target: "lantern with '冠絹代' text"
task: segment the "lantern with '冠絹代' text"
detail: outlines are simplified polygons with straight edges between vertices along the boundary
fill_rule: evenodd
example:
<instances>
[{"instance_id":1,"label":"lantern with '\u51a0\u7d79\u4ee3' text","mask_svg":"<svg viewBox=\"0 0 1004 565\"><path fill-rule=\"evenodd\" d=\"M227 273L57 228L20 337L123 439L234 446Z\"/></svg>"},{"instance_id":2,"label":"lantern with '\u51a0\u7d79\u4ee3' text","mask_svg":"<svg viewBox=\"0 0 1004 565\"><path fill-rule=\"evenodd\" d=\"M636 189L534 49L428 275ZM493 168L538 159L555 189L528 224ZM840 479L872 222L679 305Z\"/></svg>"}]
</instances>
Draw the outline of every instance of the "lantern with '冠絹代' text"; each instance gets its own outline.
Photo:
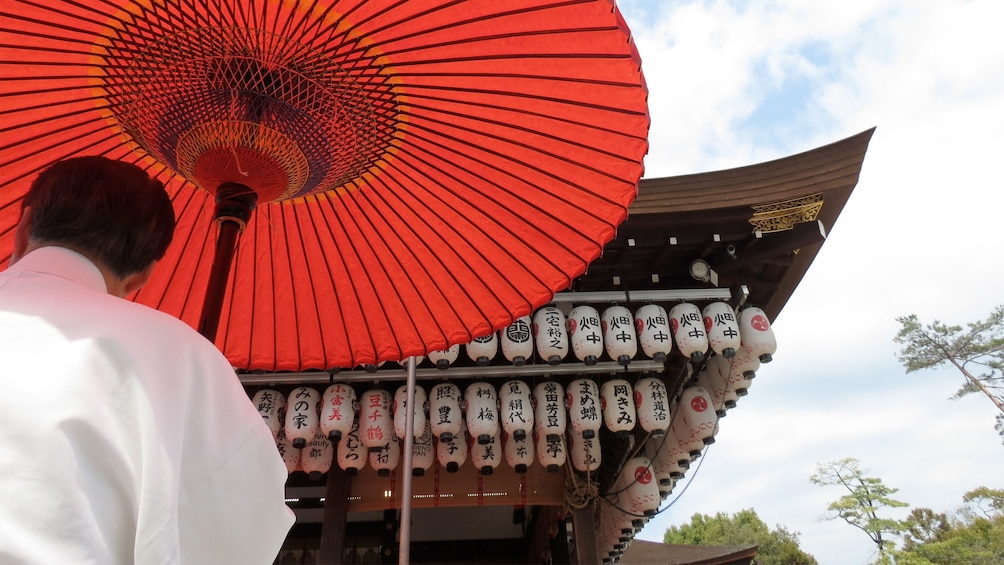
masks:
<instances>
[{"instance_id":1,"label":"lantern with '\u51a0\u7d79\u4ee3' text","mask_svg":"<svg viewBox=\"0 0 1004 565\"><path fill-rule=\"evenodd\" d=\"M644 430L654 436L660 436L664 434L670 425L669 402L666 386L658 377L647 377L638 380L634 387L634 397L639 426Z\"/></svg>"},{"instance_id":2,"label":"lantern with '\u51a0\u7d79\u4ee3' text","mask_svg":"<svg viewBox=\"0 0 1004 565\"><path fill-rule=\"evenodd\" d=\"M525 382L518 380L511 380L502 384L499 389L499 403L502 429L517 440L525 439L532 432L534 425L534 415L530 387Z\"/></svg>"},{"instance_id":3,"label":"lantern with '\u51a0\u7d79\u4ee3' text","mask_svg":"<svg viewBox=\"0 0 1004 565\"><path fill-rule=\"evenodd\" d=\"M359 399L360 438L364 446L371 451L383 449L394 434L394 429L391 411L391 397L388 391L381 389L371 389L364 392Z\"/></svg>"},{"instance_id":4,"label":"lantern with '\u51a0\u7d79\u4ee3' text","mask_svg":"<svg viewBox=\"0 0 1004 565\"><path fill-rule=\"evenodd\" d=\"M566 389L567 407L570 422L573 431L585 439L595 438L602 424L602 413L598 387L592 379L577 379L569 383Z\"/></svg>"},{"instance_id":5,"label":"lantern with '\u51a0\u7d79\u4ee3' text","mask_svg":"<svg viewBox=\"0 0 1004 565\"><path fill-rule=\"evenodd\" d=\"M333 383L325 391L322 397L320 420L320 429L328 439L333 442L339 441L343 434L347 433L352 429L355 419L355 415L358 409L358 404L354 388L344 383Z\"/></svg>"},{"instance_id":6,"label":"lantern with '\u51a0\u7d79\u4ee3' text","mask_svg":"<svg viewBox=\"0 0 1004 565\"><path fill-rule=\"evenodd\" d=\"M689 303L682 303L673 307L669 312L669 320L671 331L678 351L692 362L697 363L703 360L705 354L709 347L703 319L701 312L696 305Z\"/></svg>"},{"instance_id":7,"label":"lantern with '\u51a0\u7d79\u4ee3' text","mask_svg":"<svg viewBox=\"0 0 1004 565\"><path fill-rule=\"evenodd\" d=\"M664 308L657 304L646 304L635 311L635 328L640 346L644 354L655 361L664 362L672 350L673 344L668 314Z\"/></svg>"},{"instance_id":8,"label":"lantern with '\u51a0\u7d79\u4ee3' text","mask_svg":"<svg viewBox=\"0 0 1004 565\"><path fill-rule=\"evenodd\" d=\"M343 435L342 439L336 447L336 458L339 467L345 471L347 475L354 476L366 464L367 449L361 442L359 433L360 425L358 417L354 422L352 427L348 433Z\"/></svg>"},{"instance_id":9,"label":"lantern with '\u51a0\u7d79\u4ee3' text","mask_svg":"<svg viewBox=\"0 0 1004 565\"><path fill-rule=\"evenodd\" d=\"M742 347L748 350L751 355L763 363L770 362L774 353L776 353L777 343L771 324L763 310L754 306L747 306L739 312L739 324Z\"/></svg>"},{"instance_id":10,"label":"lantern with '\u51a0\u7d79\u4ee3' text","mask_svg":"<svg viewBox=\"0 0 1004 565\"><path fill-rule=\"evenodd\" d=\"M611 359L624 366L628 365L637 352L637 337L635 333L635 327L634 318L630 311L624 306L615 305L606 308L603 312L601 319L602 330L606 352Z\"/></svg>"},{"instance_id":11,"label":"lantern with '\u51a0\u7d79\u4ee3' text","mask_svg":"<svg viewBox=\"0 0 1004 565\"><path fill-rule=\"evenodd\" d=\"M702 312L703 319L710 349L715 353L725 358L730 358L734 356L736 351L741 345L740 333L736 314L731 305L720 301L707 304Z\"/></svg>"},{"instance_id":12,"label":"lantern with '\u51a0\u7d79\u4ee3' text","mask_svg":"<svg viewBox=\"0 0 1004 565\"><path fill-rule=\"evenodd\" d=\"M515 366L522 366L533 356L533 336L530 315L525 315L514 320L511 324L499 331L499 342L504 357Z\"/></svg>"},{"instance_id":13,"label":"lantern with '\u51a0\u7d79\u4ee3' text","mask_svg":"<svg viewBox=\"0 0 1004 565\"><path fill-rule=\"evenodd\" d=\"M428 356L429 360L440 370L444 370L448 368L456 361L459 356L460 346L458 343L446 349L430 352Z\"/></svg>"},{"instance_id":14,"label":"lantern with '\u51a0\u7d79\u4ee3' text","mask_svg":"<svg viewBox=\"0 0 1004 565\"><path fill-rule=\"evenodd\" d=\"M286 435L292 442L294 447L302 448L312 439L319 429L319 406L321 398L317 390L310 387L297 387L288 395L285 428Z\"/></svg>"},{"instance_id":15,"label":"lantern with '\u51a0\u7d79\u4ee3' text","mask_svg":"<svg viewBox=\"0 0 1004 565\"><path fill-rule=\"evenodd\" d=\"M601 403L605 425L617 438L622 440L630 436L636 422L637 416L632 386L626 379L611 379L600 385Z\"/></svg>"},{"instance_id":16,"label":"lantern with '\u51a0\u7d79\u4ee3' text","mask_svg":"<svg viewBox=\"0 0 1004 565\"><path fill-rule=\"evenodd\" d=\"M463 414L460 403L461 397L461 392L458 386L449 382L436 384L429 392L429 420L432 434L441 441L448 441L460 433L463 420Z\"/></svg>"},{"instance_id":17,"label":"lantern with '\u51a0\u7d79\u4ee3' text","mask_svg":"<svg viewBox=\"0 0 1004 565\"><path fill-rule=\"evenodd\" d=\"M400 438L406 437L407 415L408 410L407 401L407 385L402 385L396 390L393 403L393 419L395 434ZM413 437L417 439L423 432L427 421L426 414L426 410L427 400L425 390L420 386L415 386L414 392L415 396L414 412L413 417Z\"/></svg>"},{"instance_id":18,"label":"lantern with '\u51a0\u7d79\u4ee3' text","mask_svg":"<svg viewBox=\"0 0 1004 565\"><path fill-rule=\"evenodd\" d=\"M578 305L569 312L567 320L568 337L573 353L577 359L590 366L595 364L603 352L603 341L600 317L596 309L588 305Z\"/></svg>"},{"instance_id":19,"label":"lantern with '\u51a0\u7d79\u4ee3' text","mask_svg":"<svg viewBox=\"0 0 1004 565\"><path fill-rule=\"evenodd\" d=\"M491 441L491 437L498 435L500 426L499 421L497 397L494 387L489 382L476 382L469 385L466 390L464 400L468 433L475 439L478 444L485 444Z\"/></svg>"},{"instance_id":20,"label":"lantern with '\u51a0\u7d79\u4ee3' text","mask_svg":"<svg viewBox=\"0 0 1004 565\"><path fill-rule=\"evenodd\" d=\"M488 335L476 338L466 345L466 352L469 358L479 366L488 366L497 354L498 350L498 341L496 332L493 332Z\"/></svg>"},{"instance_id":21,"label":"lantern with '\u51a0\u7d79\u4ee3' text","mask_svg":"<svg viewBox=\"0 0 1004 565\"><path fill-rule=\"evenodd\" d=\"M285 422L286 405L287 401L285 396L278 391L269 389L264 389L256 392L252 399L252 403L256 408L272 434L274 439L278 439L279 432L284 428Z\"/></svg>"},{"instance_id":22,"label":"lantern with '\u51a0\u7d79\u4ee3' text","mask_svg":"<svg viewBox=\"0 0 1004 565\"><path fill-rule=\"evenodd\" d=\"M559 365L567 354L569 347L567 333L567 323L564 315L561 310L553 306L548 306L540 309L533 315L533 330L537 351L541 358L551 365Z\"/></svg>"}]
</instances>

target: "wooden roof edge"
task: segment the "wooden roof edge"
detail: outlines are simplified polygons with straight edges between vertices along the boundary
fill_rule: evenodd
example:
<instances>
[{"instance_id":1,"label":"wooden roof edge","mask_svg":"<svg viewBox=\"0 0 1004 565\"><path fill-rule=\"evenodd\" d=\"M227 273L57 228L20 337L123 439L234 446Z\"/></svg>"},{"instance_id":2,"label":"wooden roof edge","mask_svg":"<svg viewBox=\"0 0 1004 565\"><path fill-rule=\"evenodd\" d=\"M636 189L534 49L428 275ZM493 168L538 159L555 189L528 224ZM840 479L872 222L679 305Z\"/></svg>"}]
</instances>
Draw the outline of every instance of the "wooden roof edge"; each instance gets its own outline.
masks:
<instances>
[{"instance_id":1,"label":"wooden roof edge","mask_svg":"<svg viewBox=\"0 0 1004 565\"><path fill-rule=\"evenodd\" d=\"M811 177L815 175L832 175L834 168L844 169L850 188L856 184L868 145L876 128L873 127L860 133L832 143L796 154L773 160L741 167L708 172L641 180L639 184L639 195L629 213L638 214L706 210L756 204L813 193ZM728 190L720 199L708 200L707 186L728 185ZM840 192L847 184L829 185L833 191ZM840 198L844 200L849 195L848 191ZM799 190L798 186L804 186L807 190ZM699 193L703 198L694 198Z\"/></svg>"},{"instance_id":2,"label":"wooden roof edge","mask_svg":"<svg viewBox=\"0 0 1004 565\"><path fill-rule=\"evenodd\" d=\"M717 565L755 558L758 553L758 545L742 545L712 546L689 544L670 544L634 539L620 561L624 565L631 565L635 563L681 565Z\"/></svg>"}]
</instances>

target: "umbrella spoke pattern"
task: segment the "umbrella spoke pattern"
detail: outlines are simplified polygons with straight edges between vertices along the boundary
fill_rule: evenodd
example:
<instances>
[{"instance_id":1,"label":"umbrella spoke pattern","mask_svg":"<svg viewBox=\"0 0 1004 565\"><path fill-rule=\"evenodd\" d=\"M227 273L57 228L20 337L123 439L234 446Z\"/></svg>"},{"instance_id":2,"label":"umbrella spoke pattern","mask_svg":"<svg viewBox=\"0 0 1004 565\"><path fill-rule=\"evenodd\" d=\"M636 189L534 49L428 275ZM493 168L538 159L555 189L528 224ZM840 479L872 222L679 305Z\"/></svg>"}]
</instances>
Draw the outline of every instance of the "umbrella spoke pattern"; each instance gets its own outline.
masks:
<instances>
[{"instance_id":1,"label":"umbrella spoke pattern","mask_svg":"<svg viewBox=\"0 0 1004 565\"><path fill-rule=\"evenodd\" d=\"M422 355L490 333L542 305L584 271L625 218L641 177L649 120L641 62L624 21L611 0L432 0L420 2L365 0L100 0L48 2L7 0L0 7L0 266L7 264L22 197L34 175L56 159L95 153L137 163L165 182L179 219L175 240L149 284L133 298L197 326L216 245L215 201L220 186L233 182L257 193L257 208L240 234L215 340L236 368L276 370L331 369Z\"/></svg>"}]
</instances>

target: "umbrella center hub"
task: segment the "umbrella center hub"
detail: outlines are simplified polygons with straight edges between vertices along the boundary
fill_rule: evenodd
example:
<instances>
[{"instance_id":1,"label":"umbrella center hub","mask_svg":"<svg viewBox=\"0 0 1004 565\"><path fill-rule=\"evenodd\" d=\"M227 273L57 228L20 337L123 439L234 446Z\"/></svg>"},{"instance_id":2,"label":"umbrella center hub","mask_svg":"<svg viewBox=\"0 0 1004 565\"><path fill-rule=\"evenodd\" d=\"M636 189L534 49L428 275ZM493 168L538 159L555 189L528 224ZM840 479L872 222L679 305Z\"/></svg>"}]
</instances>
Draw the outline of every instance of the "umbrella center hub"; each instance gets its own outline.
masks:
<instances>
[{"instance_id":1,"label":"umbrella center hub","mask_svg":"<svg viewBox=\"0 0 1004 565\"><path fill-rule=\"evenodd\" d=\"M106 60L96 68L109 111L135 143L188 180L214 194L222 183L235 182L251 187L264 203L353 187L353 181L389 158L396 132L400 129L397 96L390 81L365 48L335 54L301 30L291 30L288 38L261 29L220 25L191 28L192 22L167 15L163 6L153 2L126 22L117 21L106 33L107 44L100 55Z\"/></svg>"}]
</instances>

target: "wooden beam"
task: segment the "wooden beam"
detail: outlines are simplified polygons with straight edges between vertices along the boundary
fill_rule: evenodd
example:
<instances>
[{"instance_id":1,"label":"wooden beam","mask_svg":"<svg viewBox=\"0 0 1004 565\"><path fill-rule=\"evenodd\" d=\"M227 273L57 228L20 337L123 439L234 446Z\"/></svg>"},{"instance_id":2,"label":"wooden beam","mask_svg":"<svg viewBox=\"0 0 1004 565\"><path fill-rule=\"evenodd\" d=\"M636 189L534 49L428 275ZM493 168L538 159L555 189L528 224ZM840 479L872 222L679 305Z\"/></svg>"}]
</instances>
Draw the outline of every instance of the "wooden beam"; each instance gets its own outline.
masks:
<instances>
[{"instance_id":1,"label":"wooden beam","mask_svg":"<svg viewBox=\"0 0 1004 565\"><path fill-rule=\"evenodd\" d=\"M596 564L601 562L598 551L595 522L591 504L572 512L573 531L575 547L574 552L574 563L579 565Z\"/></svg>"},{"instance_id":2,"label":"wooden beam","mask_svg":"<svg viewBox=\"0 0 1004 565\"><path fill-rule=\"evenodd\" d=\"M345 536L346 528L351 477L336 464L333 464L327 475L323 521L317 563L327 565L340 565L343 561Z\"/></svg>"}]
</instances>

